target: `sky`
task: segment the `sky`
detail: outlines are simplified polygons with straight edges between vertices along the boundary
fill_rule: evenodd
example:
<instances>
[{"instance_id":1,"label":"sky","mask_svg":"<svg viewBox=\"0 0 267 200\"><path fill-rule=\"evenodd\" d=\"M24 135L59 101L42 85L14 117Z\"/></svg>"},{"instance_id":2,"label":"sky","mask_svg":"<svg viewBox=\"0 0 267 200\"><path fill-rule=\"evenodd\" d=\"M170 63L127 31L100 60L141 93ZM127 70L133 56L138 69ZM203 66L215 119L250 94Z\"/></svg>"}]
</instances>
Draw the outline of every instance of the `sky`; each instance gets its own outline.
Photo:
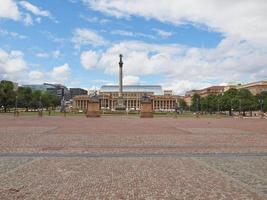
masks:
<instances>
[{"instance_id":1,"label":"sky","mask_svg":"<svg viewBox=\"0 0 267 200\"><path fill-rule=\"evenodd\" d=\"M118 70L119 54L123 54L124 68L124 84L152 84L161 85L165 89L172 89L175 94L183 94L190 89L199 89L213 85L225 85L229 83L243 83L267 79L267 0L261 0L165 0L59 0L24 0L0 0L0 80L4 79L14 81L20 84L40 84L47 82L64 84L69 87L79 87L89 89L97 88L105 84L118 84Z\"/></svg>"}]
</instances>

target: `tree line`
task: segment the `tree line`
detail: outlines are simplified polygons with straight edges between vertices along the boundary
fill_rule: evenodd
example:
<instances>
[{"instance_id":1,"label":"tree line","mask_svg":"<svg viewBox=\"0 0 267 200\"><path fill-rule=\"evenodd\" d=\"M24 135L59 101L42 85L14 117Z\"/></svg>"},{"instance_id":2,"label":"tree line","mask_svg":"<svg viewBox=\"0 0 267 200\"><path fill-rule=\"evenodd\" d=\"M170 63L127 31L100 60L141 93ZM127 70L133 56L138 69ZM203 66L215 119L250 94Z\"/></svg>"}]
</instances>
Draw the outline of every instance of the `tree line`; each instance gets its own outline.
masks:
<instances>
[{"instance_id":1,"label":"tree line","mask_svg":"<svg viewBox=\"0 0 267 200\"><path fill-rule=\"evenodd\" d=\"M200 97L200 95L196 93L192 97L192 101L191 110L195 112L197 111L211 114L217 112L223 112L228 111L230 116L231 114L232 116L232 112L239 112L243 114L244 116L247 111L252 112L252 111L261 110L261 106L266 113L267 109L267 93L266 91L259 93L261 94L254 95L247 89L240 89L238 90L234 88L231 88L225 92L217 95L211 94L205 97Z\"/></svg>"},{"instance_id":2,"label":"tree line","mask_svg":"<svg viewBox=\"0 0 267 200\"><path fill-rule=\"evenodd\" d=\"M14 90L14 86L12 82L10 81L2 80L0 83L0 108L5 112L9 111L12 108L18 107L19 108L25 108L25 111L29 111L29 109L47 108L45 109L47 109L51 107L54 108L60 105L60 99L58 96L48 93L49 92L34 91L33 92L31 88L23 87L19 87L17 91Z\"/></svg>"}]
</instances>

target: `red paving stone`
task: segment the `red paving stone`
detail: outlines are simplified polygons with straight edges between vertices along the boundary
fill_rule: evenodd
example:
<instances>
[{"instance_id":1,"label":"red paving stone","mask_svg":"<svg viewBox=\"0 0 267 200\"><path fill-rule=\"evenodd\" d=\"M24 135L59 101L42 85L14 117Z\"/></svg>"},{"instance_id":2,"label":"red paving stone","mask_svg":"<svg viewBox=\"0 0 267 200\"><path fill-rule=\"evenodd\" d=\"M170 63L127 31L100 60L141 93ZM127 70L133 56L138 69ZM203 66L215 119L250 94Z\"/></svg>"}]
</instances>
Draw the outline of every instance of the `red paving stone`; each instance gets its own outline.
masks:
<instances>
[{"instance_id":1,"label":"red paving stone","mask_svg":"<svg viewBox=\"0 0 267 200\"><path fill-rule=\"evenodd\" d=\"M259 156L248 156L223 158L209 157L203 158L187 157L160 157L155 158L149 157L112 157L90 158L80 157L70 158L64 157L64 153L137 153L141 155L145 153L242 153L267 153L267 119L236 119L224 118L218 119L204 118L164 118L142 119L135 117L105 117L94 119L82 117L46 117L42 118L32 117L20 117L16 119L10 116L0 116L0 155L9 152L10 156L0 157L0 199L267 199L267 157L263 155ZM12 157L13 153L28 153L26 152L41 153L63 153L61 158L52 157L47 158L39 156L30 158Z\"/></svg>"}]
</instances>

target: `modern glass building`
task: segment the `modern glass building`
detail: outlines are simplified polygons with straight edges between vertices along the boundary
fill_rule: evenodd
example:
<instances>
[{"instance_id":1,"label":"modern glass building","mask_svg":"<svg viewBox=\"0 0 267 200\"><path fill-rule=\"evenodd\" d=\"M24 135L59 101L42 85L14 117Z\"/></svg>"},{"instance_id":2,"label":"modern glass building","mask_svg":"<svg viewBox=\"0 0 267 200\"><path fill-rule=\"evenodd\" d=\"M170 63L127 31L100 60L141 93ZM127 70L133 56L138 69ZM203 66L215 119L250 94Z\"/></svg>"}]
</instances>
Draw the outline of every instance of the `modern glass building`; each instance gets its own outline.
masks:
<instances>
[{"instance_id":1,"label":"modern glass building","mask_svg":"<svg viewBox=\"0 0 267 200\"><path fill-rule=\"evenodd\" d=\"M67 87L63 85L59 84L55 84L43 83L45 84L40 84L24 85L21 87L28 87L32 89L32 91L35 91L48 92L55 95L59 96L60 98L65 97L66 100L69 100L70 98L70 93Z\"/></svg>"},{"instance_id":2,"label":"modern glass building","mask_svg":"<svg viewBox=\"0 0 267 200\"><path fill-rule=\"evenodd\" d=\"M45 92L49 89L53 89L54 87L49 85L37 84L32 84L30 85L22 85L22 87L23 87L31 88L32 91L38 91Z\"/></svg>"}]
</instances>

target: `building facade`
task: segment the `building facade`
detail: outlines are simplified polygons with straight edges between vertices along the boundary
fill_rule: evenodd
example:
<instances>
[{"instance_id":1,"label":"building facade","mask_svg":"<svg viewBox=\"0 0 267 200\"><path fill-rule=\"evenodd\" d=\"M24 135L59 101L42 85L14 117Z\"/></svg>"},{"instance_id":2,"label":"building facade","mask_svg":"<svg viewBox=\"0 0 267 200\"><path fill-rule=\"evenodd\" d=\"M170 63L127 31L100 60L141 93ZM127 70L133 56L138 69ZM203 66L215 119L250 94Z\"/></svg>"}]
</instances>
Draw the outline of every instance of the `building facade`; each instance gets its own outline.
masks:
<instances>
[{"instance_id":1,"label":"building facade","mask_svg":"<svg viewBox=\"0 0 267 200\"><path fill-rule=\"evenodd\" d=\"M164 95L161 86L155 85L127 85L123 87L123 91L122 95L124 103L126 110L136 110L136 111L140 110L141 104L141 100L143 96L149 96L152 101L153 111L170 111L174 110L177 105L178 100L182 97L175 95L171 95L170 91ZM100 105L101 109L106 110L115 110L119 96L119 86L111 85L105 85L100 88L99 94L100 100ZM90 97L86 95L81 95L73 98L73 108L76 109L85 111L87 108L87 104Z\"/></svg>"},{"instance_id":2,"label":"building facade","mask_svg":"<svg viewBox=\"0 0 267 200\"><path fill-rule=\"evenodd\" d=\"M88 91L81 88L71 88L69 89L70 91L70 97L72 100L75 96L82 95L88 95Z\"/></svg>"},{"instance_id":3,"label":"building facade","mask_svg":"<svg viewBox=\"0 0 267 200\"><path fill-rule=\"evenodd\" d=\"M194 94L198 94L201 97L205 97L209 95L214 95L223 94L225 86L210 86L212 87L208 87L200 90L193 90L186 92L186 93L184 97L184 99L187 105L190 106L192 105L192 98Z\"/></svg>"},{"instance_id":4,"label":"building facade","mask_svg":"<svg viewBox=\"0 0 267 200\"><path fill-rule=\"evenodd\" d=\"M55 84L43 83L45 84L41 84L25 85L21 86L24 87L28 87L32 89L32 91L34 91L49 92L51 94L55 95L61 98L63 98L63 97L67 100L71 99L70 98L70 92L66 86L59 84Z\"/></svg>"},{"instance_id":5,"label":"building facade","mask_svg":"<svg viewBox=\"0 0 267 200\"><path fill-rule=\"evenodd\" d=\"M248 89L253 95L260 94L262 92L267 92L267 81L257 81L259 82L254 82L246 84L239 85L238 84L237 89Z\"/></svg>"}]
</instances>

